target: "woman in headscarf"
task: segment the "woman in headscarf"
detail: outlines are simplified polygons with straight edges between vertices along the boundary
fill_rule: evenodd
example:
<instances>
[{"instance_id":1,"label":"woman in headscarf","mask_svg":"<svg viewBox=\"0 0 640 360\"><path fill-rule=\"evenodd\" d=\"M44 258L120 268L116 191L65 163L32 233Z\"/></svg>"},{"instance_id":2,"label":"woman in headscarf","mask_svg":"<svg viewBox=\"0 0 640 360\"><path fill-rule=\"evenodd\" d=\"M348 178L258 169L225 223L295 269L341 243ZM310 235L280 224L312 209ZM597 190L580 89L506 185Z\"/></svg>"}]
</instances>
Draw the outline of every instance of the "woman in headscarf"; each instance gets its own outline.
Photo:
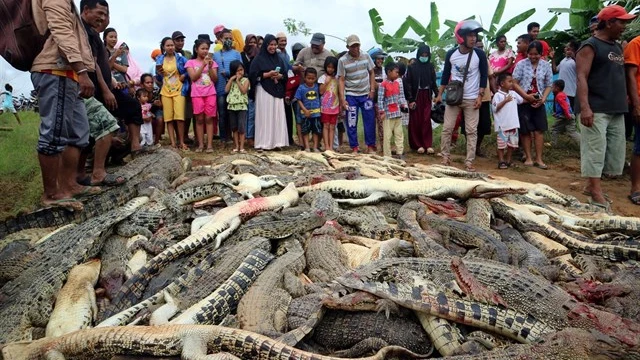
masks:
<instances>
[{"instance_id":1,"label":"woman in headscarf","mask_svg":"<svg viewBox=\"0 0 640 360\"><path fill-rule=\"evenodd\" d=\"M245 39L245 44L241 56L246 73L250 71L252 61L258 53L259 49L257 45L257 36L253 34L248 34ZM248 102L247 120L246 137L249 146L253 146L255 130L255 88L251 87L248 92L249 104Z\"/></svg>"},{"instance_id":2,"label":"woman in headscarf","mask_svg":"<svg viewBox=\"0 0 640 360\"><path fill-rule=\"evenodd\" d=\"M411 149L421 154L426 151L429 154L433 154L432 141L433 141L431 120L432 98L432 94L438 95L438 87L436 81L436 75L434 66L430 62L431 53L428 45L424 44L419 46L416 56L416 61L408 67L407 75L407 82L409 89L406 91L411 95L407 99L410 109L410 117L408 129L409 144Z\"/></svg>"},{"instance_id":3,"label":"woman in headscarf","mask_svg":"<svg viewBox=\"0 0 640 360\"><path fill-rule=\"evenodd\" d=\"M271 34L267 34L264 39L264 43L258 55L253 59L250 70L250 77L252 85L255 89L255 149L260 150L269 150L288 146L288 135L283 101L287 79L286 65L277 54L277 42L275 36Z\"/></svg>"},{"instance_id":4,"label":"woman in headscarf","mask_svg":"<svg viewBox=\"0 0 640 360\"><path fill-rule=\"evenodd\" d=\"M236 51L241 52L242 52L245 46L245 40L242 36L241 30L237 29L233 29L231 32L232 37L233 41L233 47Z\"/></svg>"}]
</instances>

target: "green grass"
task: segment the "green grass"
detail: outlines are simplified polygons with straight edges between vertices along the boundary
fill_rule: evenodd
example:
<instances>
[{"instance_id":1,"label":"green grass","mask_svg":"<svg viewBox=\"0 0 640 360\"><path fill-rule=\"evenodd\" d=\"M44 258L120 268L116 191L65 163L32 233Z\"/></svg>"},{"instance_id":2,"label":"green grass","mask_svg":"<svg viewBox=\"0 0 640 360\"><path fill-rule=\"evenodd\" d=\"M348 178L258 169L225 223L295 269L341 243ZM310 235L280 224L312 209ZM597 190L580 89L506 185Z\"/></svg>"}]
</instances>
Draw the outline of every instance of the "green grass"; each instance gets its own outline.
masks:
<instances>
[{"instance_id":1,"label":"green grass","mask_svg":"<svg viewBox=\"0 0 640 360\"><path fill-rule=\"evenodd\" d=\"M0 219L15 215L22 211L33 210L38 203L42 192L41 174L35 150L38 138L39 118L38 114L31 112L21 112L22 127L18 125L12 114L4 113L0 116L0 127L14 129L10 131L0 131L0 179L0 198L2 199L0 207Z\"/></svg>"}]
</instances>

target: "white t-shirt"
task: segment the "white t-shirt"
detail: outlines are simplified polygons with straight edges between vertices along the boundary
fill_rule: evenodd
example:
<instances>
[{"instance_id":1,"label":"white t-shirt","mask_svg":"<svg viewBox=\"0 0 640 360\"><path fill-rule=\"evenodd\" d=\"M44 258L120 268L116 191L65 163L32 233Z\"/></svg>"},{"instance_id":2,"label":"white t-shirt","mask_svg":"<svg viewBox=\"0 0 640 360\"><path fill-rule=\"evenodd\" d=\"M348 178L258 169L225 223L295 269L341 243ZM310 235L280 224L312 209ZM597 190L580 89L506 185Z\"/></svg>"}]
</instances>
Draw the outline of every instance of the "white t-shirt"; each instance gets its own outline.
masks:
<instances>
[{"instance_id":1,"label":"white t-shirt","mask_svg":"<svg viewBox=\"0 0 640 360\"><path fill-rule=\"evenodd\" d=\"M563 80L565 83L564 93L565 92L567 96L574 97L576 96L577 88L577 79L576 64L574 58L565 58L558 64L558 78Z\"/></svg>"},{"instance_id":2,"label":"white t-shirt","mask_svg":"<svg viewBox=\"0 0 640 360\"><path fill-rule=\"evenodd\" d=\"M495 131L504 130L510 130L519 128L519 122L518 109L517 105L523 103L523 98L513 90L511 90L507 93L501 90L499 90L494 96L492 102L492 108L494 119ZM508 95L512 96L513 100L507 103L497 112L497 107Z\"/></svg>"},{"instance_id":3,"label":"white t-shirt","mask_svg":"<svg viewBox=\"0 0 640 360\"><path fill-rule=\"evenodd\" d=\"M467 100L472 99L474 100L479 96L480 76L479 66L480 60L475 51L472 51L472 56L467 77L464 87L463 99ZM464 72L468 59L469 53L462 54L458 48L450 57L451 69L451 80L457 80L462 82L464 77Z\"/></svg>"}]
</instances>

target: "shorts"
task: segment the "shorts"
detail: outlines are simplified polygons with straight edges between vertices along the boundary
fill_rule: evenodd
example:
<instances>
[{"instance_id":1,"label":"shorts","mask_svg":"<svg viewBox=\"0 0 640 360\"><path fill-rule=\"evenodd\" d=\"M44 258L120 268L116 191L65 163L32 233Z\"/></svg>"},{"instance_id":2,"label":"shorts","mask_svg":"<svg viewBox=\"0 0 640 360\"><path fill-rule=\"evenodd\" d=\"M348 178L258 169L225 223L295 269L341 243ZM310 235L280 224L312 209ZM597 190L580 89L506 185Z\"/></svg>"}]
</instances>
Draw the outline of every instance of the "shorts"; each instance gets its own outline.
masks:
<instances>
[{"instance_id":1,"label":"shorts","mask_svg":"<svg viewBox=\"0 0 640 360\"><path fill-rule=\"evenodd\" d=\"M236 132L236 131L240 134L245 134L247 127L247 110L228 110L229 125L232 132Z\"/></svg>"},{"instance_id":2,"label":"shorts","mask_svg":"<svg viewBox=\"0 0 640 360\"><path fill-rule=\"evenodd\" d=\"M540 132L544 132L548 130L548 126L546 110L545 106L541 106L537 108L532 107L530 104L523 104L518 106L518 112L520 123L520 127L519 132L523 135L527 135L531 133L536 131Z\"/></svg>"},{"instance_id":3,"label":"shorts","mask_svg":"<svg viewBox=\"0 0 640 360\"><path fill-rule=\"evenodd\" d=\"M640 124L635 123L634 128L635 126L634 135L634 140L633 155L638 156L640 156Z\"/></svg>"},{"instance_id":4,"label":"shorts","mask_svg":"<svg viewBox=\"0 0 640 360\"><path fill-rule=\"evenodd\" d=\"M73 146L79 148L84 148L89 145L89 124L83 99L79 98L80 87L78 83L65 77L42 73L32 72L31 77L34 88L38 93L39 114L41 119L37 147L38 153L48 156L60 154L68 146Z\"/></svg>"},{"instance_id":5,"label":"shorts","mask_svg":"<svg viewBox=\"0 0 640 360\"><path fill-rule=\"evenodd\" d=\"M117 109L111 112L115 117L123 119L126 125L142 125L144 122L142 118L142 113L141 106L138 100L118 90L113 90L112 92L116 100L118 107Z\"/></svg>"},{"instance_id":6,"label":"shorts","mask_svg":"<svg viewBox=\"0 0 640 360\"><path fill-rule=\"evenodd\" d=\"M158 109L154 111L153 112L153 113L156 119L163 118L164 118L164 114L162 109Z\"/></svg>"},{"instance_id":7,"label":"shorts","mask_svg":"<svg viewBox=\"0 0 640 360\"><path fill-rule=\"evenodd\" d=\"M210 96L202 97L192 97L193 115L199 115L204 113L206 117L212 118L217 116L217 100L215 94Z\"/></svg>"},{"instance_id":8,"label":"shorts","mask_svg":"<svg viewBox=\"0 0 640 360\"><path fill-rule=\"evenodd\" d=\"M519 132L517 128L515 129L505 130L499 129L497 133L497 148L502 151L508 147L515 149L519 148Z\"/></svg>"},{"instance_id":9,"label":"shorts","mask_svg":"<svg viewBox=\"0 0 640 360\"><path fill-rule=\"evenodd\" d=\"M322 135L322 125L319 117L314 117L316 118L304 118L304 122L302 124L302 133L303 135L307 135L311 133L318 135Z\"/></svg>"},{"instance_id":10,"label":"shorts","mask_svg":"<svg viewBox=\"0 0 640 360\"><path fill-rule=\"evenodd\" d=\"M162 96L163 111L165 116L164 119L165 122L170 122L174 120L184 121L185 117L185 97L180 95L170 97Z\"/></svg>"},{"instance_id":11,"label":"shorts","mask_svg":"<svg viewBox=\"0 0 640 360\"><path fill-rule=\"evenodd\" d=\"M119 128L117 119L111 114L103 104L98 101L95 97L93 97L84 100L89 125L90 137L95 141L99 140L105 136L120 129Z\"/></svg>"},{"instance_id":12,"label":"shorts","mask_svg":"<svg viewBox=\"0 0 640 360\"><path fill-rule=\"evenodd\" d=\"M4 104L1 109L2 111L6 111L10 112L14 114L18 113L13 105L14 104Z\"/></svg>"},{"instance_id":13,"label":"shorts","mask_svg":"<svg viewBox=\"0 0 640 360\"><path fill-rule=\"evenodd\" d=\"M591 178L600 178L602 174L617 175L621 175L624 167L626 149L624 115L622 114L614 114L594 113L593 123L592 127L586 127L581 124L580 129L581 140L580 145L581 173L582 177Z\"/></svg>"},{"instance_id":14,"label":"shorts","mask_svg":"<svg viewBox=\"0 0 640 360\"><path fill-rule=\"evenodd\" d=\"M336 125L338 120L338 114L329 114L321 113L321 123L324 124Z\"/></svg>"}]
</instances>

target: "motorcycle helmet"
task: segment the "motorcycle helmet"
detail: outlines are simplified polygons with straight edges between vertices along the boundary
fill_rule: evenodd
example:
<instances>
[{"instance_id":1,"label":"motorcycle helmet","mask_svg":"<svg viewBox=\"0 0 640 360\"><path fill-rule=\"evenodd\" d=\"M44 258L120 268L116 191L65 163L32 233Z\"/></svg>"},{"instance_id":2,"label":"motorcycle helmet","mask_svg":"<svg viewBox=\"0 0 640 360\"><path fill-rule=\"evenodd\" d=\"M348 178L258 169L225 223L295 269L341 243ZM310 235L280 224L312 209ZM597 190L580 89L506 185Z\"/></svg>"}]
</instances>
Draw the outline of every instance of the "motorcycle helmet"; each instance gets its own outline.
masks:
<instances>
[{"instance_id":1,"label":"motorcycle helmet","mask_svg":"<svg viewBox=\"0 0 640 360\"><path fill-rule=\"evenodd\" d=\"M387 54L383 52L383 50L379 48L374 48L370 50L369 49L368 55L374 60L377 58L383 58L383 59L387 57Z\"/></svg>"},{"instance_id":2,"label":"motorcycle helmet","mask_svg":"<svg viewBox=\"0 0 640 360\"><path fill-rule=\"evenodd\" d=\"M445 104L441 103L437 104L434 104L432 108L431 114L431 118L434 122L439 124L443 124L444 122Z\"/></svg>"},{"instance_id":3,"label":"motorcycle helmet","mask_svg":"<svg viewBox=\"0 0 640 360\"><path fill-rule=\"evenodd\" d=\"M473 32L478 33L484 31L481 24L475 20L464 20L459 22L456 26L454 31L456 39L458 44L464 44L466 35Z\"/></svg>"}]
</instances>

